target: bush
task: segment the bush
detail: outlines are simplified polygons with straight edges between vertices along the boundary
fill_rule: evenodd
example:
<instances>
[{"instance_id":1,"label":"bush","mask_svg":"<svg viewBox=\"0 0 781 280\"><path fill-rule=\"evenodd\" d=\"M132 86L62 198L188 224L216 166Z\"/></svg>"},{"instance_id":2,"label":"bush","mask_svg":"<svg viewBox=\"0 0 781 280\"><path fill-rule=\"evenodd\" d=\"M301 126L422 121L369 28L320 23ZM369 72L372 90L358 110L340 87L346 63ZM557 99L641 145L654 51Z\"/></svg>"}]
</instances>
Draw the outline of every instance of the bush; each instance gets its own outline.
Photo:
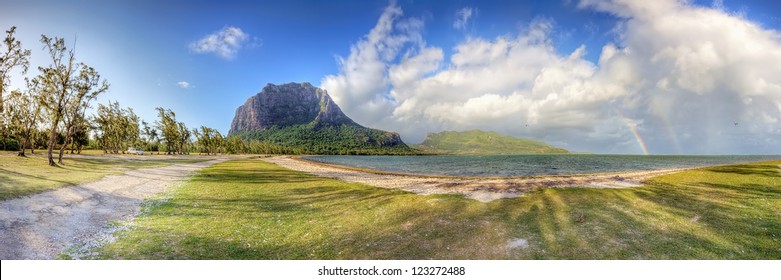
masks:
<instances>
[{"instance_id":1,"label":"bush","mask_svg":"<svg viewBox=\"0 0 781 280\"><path fill-rule=\"evenodd\" d=\"M19 143L16 139L10 138L3 138L1 142L0 148L7 151L19 151L20 147Z\"/></svg>"}]
</instances>

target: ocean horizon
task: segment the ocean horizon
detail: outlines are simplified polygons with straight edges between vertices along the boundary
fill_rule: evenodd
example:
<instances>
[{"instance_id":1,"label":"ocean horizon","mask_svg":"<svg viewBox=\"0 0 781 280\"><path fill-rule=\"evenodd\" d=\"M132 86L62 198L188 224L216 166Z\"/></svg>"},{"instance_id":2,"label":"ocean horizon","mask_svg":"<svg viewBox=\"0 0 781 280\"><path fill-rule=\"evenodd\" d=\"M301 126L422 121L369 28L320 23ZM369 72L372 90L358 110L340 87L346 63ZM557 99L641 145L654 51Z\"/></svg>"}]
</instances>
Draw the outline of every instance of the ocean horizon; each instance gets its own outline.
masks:
<instances>
[{"instance_id":1,"label":"ocean horizon","mask_svg":"<svg viewBox=\"0 0 781 280\"><path fill-rule=\"evenodd\" d=\"M303 159L323 163L412 175L488 177L507 177L586 174L613 172L689 168L755 162L781 159L781 155L636 155L606 154L526 154L522 155L438 155L416 156L348 156L328 155L304 156Z\"/></svg>"}]
</instances>

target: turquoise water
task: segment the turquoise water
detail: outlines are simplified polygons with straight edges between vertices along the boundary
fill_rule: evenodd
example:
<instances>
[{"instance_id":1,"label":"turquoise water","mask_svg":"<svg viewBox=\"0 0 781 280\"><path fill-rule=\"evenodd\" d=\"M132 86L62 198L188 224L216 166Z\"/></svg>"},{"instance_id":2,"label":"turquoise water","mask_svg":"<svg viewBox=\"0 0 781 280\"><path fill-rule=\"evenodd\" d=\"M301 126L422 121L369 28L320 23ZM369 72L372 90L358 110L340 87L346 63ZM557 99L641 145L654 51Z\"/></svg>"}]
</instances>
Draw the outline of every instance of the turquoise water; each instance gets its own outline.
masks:
<instances>
[{"instance_id":1,"label":"turquoise water","mask_svg":"<svg viewBox=\"0 0 781 280\"><path fill-rule=\"evenodd\" d=\"M305 159L319 162L408 174L459 176L492 177L579 174L641 170L651 170L719 165L781 159L781 155L739 156L671 156L617 155L575 155L571 154L563 155L549 155L449 155L427 156L306 156Z\"/></svg>"}]
</instances>

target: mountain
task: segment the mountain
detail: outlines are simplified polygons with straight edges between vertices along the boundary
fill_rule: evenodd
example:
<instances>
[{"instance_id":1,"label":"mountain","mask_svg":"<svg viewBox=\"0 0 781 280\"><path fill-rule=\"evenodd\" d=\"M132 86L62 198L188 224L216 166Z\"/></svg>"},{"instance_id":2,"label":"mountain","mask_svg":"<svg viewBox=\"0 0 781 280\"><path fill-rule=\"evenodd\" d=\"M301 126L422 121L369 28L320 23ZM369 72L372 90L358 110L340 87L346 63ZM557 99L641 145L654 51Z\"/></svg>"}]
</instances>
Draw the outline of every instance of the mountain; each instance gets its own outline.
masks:
<instances>
[{"instance_id":1,"label":"mountain","mask_svg":"<svg viewBox=\"0 0 781 280\"><path fill-rule=\"evenodd\" d=\"M453 154L529 154L570 153L567 150L551 146L545 143L538 141L502 135L495 132L486 132L479 130L471 130L462 132L448 131L432 134L428 134L426 139L419 145L413 145L413 148L419 149L425 152Z\"/></svg>"},{"instance_id":2,"label":"mountain","mask_svg":"<svg viewBox=\"0 0 781 280\"><path fill-rule=\"evenodd\" d=\"M289 83L280 85L268 84L257 94L251 97L237 109L228 135L236 135L247 140L258 140L295 149L301 153L318 154L405 154L416 153L401 140L399 134L365 127L358 124L345 115L325 90L315 87L308 83Z\"/></svg>"}]
</instances>

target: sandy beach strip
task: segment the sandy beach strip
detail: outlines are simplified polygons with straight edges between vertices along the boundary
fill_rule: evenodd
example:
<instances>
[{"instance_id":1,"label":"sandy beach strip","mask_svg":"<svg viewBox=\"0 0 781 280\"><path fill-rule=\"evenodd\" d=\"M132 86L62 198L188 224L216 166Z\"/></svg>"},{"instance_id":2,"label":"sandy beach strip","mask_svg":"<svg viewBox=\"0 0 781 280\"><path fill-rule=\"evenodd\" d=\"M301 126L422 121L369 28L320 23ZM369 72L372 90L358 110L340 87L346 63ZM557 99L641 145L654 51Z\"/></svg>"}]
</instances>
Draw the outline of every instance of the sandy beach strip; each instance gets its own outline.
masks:
<instances>
[{"instance_id":1,"label":"sandy beach strip","mask_svg":"<svg viewBox=\"0 0 781 280\"><path fill-rule=\"evenodd\" d=\"M356 182L378 187L399 189L423 195L434 194L461 194L468 198L474 199L482 202L489 202L497 199L517 197L528 191L544 188L561 188L574 187L597 188L624 188L641 186L643 181L657 176L679 172L687 169L672 169L645 171L637 171L579 175L527 177L491 178L432 177L401 174L388 174L368 172L313 162L288 156L278 156L260 159L286 168L319 176L337 179L349 182Z\"/></svg>"}]
</instances>

